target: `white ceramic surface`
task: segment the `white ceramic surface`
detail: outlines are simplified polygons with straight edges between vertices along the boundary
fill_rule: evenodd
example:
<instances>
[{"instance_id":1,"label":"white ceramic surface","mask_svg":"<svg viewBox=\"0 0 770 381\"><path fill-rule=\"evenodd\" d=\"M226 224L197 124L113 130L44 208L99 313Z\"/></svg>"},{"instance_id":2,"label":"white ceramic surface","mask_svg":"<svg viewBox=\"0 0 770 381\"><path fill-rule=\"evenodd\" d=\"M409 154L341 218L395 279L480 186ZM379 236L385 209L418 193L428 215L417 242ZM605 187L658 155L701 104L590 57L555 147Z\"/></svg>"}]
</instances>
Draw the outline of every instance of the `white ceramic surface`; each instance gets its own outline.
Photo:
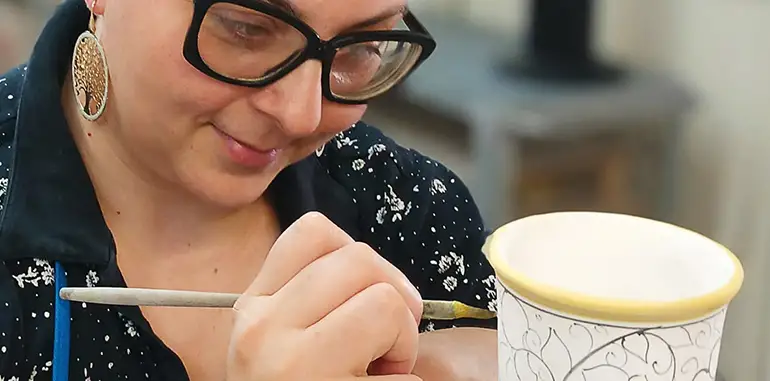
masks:
<instances>
[{"instance_id":1,"label":"white ceramic surface","mask_svg":"<svg viewBox=\"0 0 770 381\"><path fill-rule=\"evenodd\" d=\"M498 275L498 324L500 381L507 381L686 381L714 380L727 305L741 287L743 272L739 262L727 249L703 236L675 226L641 218L607 213L563 212L525 218L506 225L493 234L485 249Z\"/></svg>"}]
</instances>

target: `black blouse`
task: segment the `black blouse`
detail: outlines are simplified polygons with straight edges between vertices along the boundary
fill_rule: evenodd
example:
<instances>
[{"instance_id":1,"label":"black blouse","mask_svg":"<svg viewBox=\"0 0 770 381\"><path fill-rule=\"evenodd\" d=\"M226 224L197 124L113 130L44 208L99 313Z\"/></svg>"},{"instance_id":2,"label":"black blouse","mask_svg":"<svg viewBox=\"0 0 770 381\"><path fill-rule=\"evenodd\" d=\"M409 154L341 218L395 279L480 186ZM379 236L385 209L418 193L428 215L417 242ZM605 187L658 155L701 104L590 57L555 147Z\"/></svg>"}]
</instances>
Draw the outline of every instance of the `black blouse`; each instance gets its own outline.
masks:
<instances>
[{"instance_id":1,"label":"black blouse","mask_svg":"<svg viewBox=\"0 0 770 381\"><path fill-rule=\"evenodd\" d=\"M64 119L59 92L71 62L72 46L87 24L88 14L82 0L70 0L62 4L43 32L28 63L0 77L0 381L51 380L55 291L54 284L55 261L63 264L69 286L126 287L116 261L114 241L102 215L89 178ZM493 272L480 250L486 235L479 213L465 185L444 166L409 149L403 148L362 122L332 139L322 150L281 172L267 191L284 229L307 211L319 210L357 240L366 242L407 275L426 299L458 300L482 308L494 309L495 293ZM72 303L71 312L70 380L184 380L189 379L180 359L156 337L138 307L121 307ZM423 321L421 330L484 324L493 328L497 322L460 321Z\"/></svg>"}]
</instances>

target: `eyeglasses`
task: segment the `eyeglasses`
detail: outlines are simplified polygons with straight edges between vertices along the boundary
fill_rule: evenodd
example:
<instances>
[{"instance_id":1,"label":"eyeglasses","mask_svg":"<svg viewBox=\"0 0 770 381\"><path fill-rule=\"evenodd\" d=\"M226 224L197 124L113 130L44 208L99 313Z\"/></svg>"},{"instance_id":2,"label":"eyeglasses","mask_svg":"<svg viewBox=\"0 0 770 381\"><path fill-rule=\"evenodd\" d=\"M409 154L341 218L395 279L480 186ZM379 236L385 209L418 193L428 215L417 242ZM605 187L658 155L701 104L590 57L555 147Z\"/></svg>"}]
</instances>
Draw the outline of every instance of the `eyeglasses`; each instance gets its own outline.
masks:
<instances>
[{"instance_id":1,"label":"eyeglasses","mask_svg":"<svg viewBox=\"0 0 770 381\"><path fill-rule=\"evenodd\" d=\"M185 40L183 53L186 60L204 74L226 83L249 87L264 87L276 82L308 60L319 60L322 64L322 93L328 100L344 104L363 104L395 86L422 63L435 50L436 42L410 11L405 11L402 22L408 30L368 31L344 34L327 41L321 39L311 27L285 10L262 0L194 0L194 15Z\"/></svg>"}]
</instances>

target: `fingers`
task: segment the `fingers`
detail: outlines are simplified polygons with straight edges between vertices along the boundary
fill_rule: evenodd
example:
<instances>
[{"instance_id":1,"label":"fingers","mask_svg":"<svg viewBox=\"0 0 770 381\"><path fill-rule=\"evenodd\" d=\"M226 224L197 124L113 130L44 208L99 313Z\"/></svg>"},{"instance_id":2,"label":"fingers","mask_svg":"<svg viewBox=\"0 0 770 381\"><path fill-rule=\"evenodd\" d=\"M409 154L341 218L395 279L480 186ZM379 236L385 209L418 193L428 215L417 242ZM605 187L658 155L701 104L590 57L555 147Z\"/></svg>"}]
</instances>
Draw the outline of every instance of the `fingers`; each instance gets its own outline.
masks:
<instances>
[{"instance_id":1,"label":"fingers","mask_svg":"<svg viewBox=\"0 0 770 381\"><path fill-rule=\"evenodd\" d=\"M366 245L361 243L353 243L320 258L304 268L275 295L282 307L280 313L288 324L303 328L310 326L344 303L356 294L377 283L389 283L396 289L410 310L416 322L421 321L422 309L422 301L420 295L404 274Z\"/></svg>"},{"instance_id":2,"label":"fingers","mask_svg":"<svg viewBox=\"0 0 770 381\"><path fill-rule=\"evenodd\" d=\"M259 274L244 294L250 295L271 295L276 292L306 266L321 257L354 242L350 236L320 213L311 212L304 215L292 224L286 231L281 234L271 249Z\"/></svg>"},{"instance_id":3,"label":"fingers","mask_svg":"<svg viewBox=\"0 0 770 381\"><path fill-rule=\"evenodd\" d=\"M331 359L336 358L346 363L339 366L347 366L352 374L363 375L370 371L375 374L410 374L416 361L418 344L418 328L417 323L399 291L389 283L377 283L356 294L315 324L309 327L306 331L326 353Z\"/></svg>"},{"instance_id":4,"label":"fingers","mask_svg":"<svg viewBox=\"0 0 770 381\"><path fill-rule=\"evenodd\" d=\"M358 243L320 213L308 213L289 227L275 242L259 274L235 306L237 323L234 332L233 349L228 357L254 360L234 362L233 369L245 369L244 375L256 369L278 374L303 374L294 367L274 369L262 365L294 363L295 356L316 359L313 370L331 366L325 373L387 381L420 381L418 377L410 375L417 357L418 337L417 326L422 314L422 302L419 294L404 275L365 244ZM279 342L293 349L266 346L266 342ZM374 375L404 375L381 377L365 377L369 372ZM262 357L275 359L261 361Z\"/></svg>"}]
</instances>

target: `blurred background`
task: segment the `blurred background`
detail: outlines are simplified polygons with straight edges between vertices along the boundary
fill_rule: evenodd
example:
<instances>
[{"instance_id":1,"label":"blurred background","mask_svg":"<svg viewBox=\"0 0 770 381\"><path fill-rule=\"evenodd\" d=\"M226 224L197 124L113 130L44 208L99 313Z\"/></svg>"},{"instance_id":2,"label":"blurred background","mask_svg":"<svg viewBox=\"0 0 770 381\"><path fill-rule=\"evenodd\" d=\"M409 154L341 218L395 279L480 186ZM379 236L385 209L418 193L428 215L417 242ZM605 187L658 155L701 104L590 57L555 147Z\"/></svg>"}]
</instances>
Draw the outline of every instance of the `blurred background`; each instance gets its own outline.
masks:
<instances>
[{"instance_id":1,"label":"blurred background","mask_svg":"<svg viewBox=\"0 0 770 381\"><path fill-rule=\"evenodd\" d=\"M765 291L770 287L770 75L770 0L609 0L592 2L584 0L411 0L411 7L440 44L432 58L400 87L374 103L365 117L401 143L431 156L452 168L471 188L490 228L523 215L557 210L582 209L624 212L670 221L713 237L735 251L745 265L746 279L742 292L730 308L718 375L724 381L770 380L770 299ZM58 0L0 0L0 72L25 61L41 28Z\"/></svg>"}]
</instances>

